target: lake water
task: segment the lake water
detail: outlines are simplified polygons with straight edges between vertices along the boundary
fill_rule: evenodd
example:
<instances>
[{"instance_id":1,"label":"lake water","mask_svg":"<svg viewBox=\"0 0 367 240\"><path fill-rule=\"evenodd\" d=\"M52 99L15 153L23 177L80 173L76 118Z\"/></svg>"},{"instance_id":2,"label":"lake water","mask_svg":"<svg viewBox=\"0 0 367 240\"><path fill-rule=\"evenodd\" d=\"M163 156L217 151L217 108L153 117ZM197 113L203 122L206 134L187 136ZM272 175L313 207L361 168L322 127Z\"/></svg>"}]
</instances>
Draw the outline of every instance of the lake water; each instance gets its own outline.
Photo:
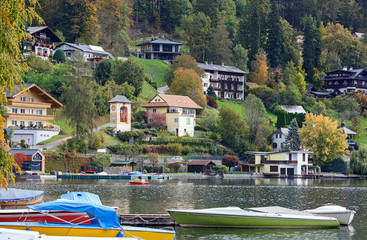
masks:
<instances>
[{"instance_id":1,"label":"lake water","mask_svg":"<svg viewBox=\"0 0 367 240\"><path fill-rule=\"evenodd\" d=\"M68 191L85 191L98 194L103 204L119 207L118 213L142 213L161 214L166 213L166 209L193 209L230 206L236 206L244 208L249 207L272 206L276 205L300 210L314 208L328 203L332 203L344 206L357 212L353 222L350 226L337 229L306 230L298 229L263 230L255 229L196 229L176 228L177 240L196 239L223 239L227 240L250 239L367 239L367 181L354 179L331 180L297 179L207 179L203 180L152 180L148 186L130 186L126 180L67 180L49 181L37 180L17 181L17 188L40 190L45 190L45 201L53 200Z\"/></svg>"}]
</instances>

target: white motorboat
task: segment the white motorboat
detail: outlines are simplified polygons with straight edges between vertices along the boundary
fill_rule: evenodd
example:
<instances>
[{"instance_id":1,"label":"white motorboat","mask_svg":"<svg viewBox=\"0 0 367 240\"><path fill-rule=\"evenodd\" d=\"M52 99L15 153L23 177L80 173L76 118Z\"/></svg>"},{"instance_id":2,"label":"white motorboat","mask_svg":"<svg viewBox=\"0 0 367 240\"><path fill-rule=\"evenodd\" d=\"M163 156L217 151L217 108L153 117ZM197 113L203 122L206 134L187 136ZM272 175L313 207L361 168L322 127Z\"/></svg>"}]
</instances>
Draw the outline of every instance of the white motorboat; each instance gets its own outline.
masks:
<instances>
[{"instance_id":1,"label":"white motorboat","mask_svg":"<svg viewBox=\"0 0 367 240\"><path fill-rule=\"evenodd\" d=\"M326 205L314 209L306 210L305 211L305 212L312 213L317 215L329 217L333 217L337 219L341 225L349 225L352 221L356 212L352 210L349 210L344 207L337 205Z\"/></svg>"},{"instance_id":2,"label":"white motorboat","mask_svg":"<svg viewBox=\"0 0 367 240\"><path fill-rule=\"evenodd\" d=\"M285 208L277 207L254 208L248 209L242 209L238 207L225 207L223 208L216 208L193 210L167 210L167 211L177 223L184 227L207 227L246 228L328 228L339 227L339 223L336 218L319 216L314 214Z\"/></svg>"}]
</instances>

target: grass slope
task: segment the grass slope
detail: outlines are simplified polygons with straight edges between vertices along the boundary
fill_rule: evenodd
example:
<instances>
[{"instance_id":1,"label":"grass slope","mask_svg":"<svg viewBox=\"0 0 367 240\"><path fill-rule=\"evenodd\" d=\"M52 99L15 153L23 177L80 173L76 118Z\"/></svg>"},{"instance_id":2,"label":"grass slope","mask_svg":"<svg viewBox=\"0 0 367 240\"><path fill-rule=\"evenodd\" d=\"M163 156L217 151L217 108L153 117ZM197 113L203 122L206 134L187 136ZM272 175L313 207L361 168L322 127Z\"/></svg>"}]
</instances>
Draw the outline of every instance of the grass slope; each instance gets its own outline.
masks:
<instances>
[{"instance_id":1,"label":"grass slope","mask_svg":"<svg viewBox=\"0 0 367 240\"><path fill-rule=\"evenodd\" d=\"M135 61L139 62L144 69L146 74L150 75L155 82L157 82L159 88L160 87L167 85L166 84L164 79L165 77L166 72L169 66L163 62L159 60L153 60L141 59L137 57L132 57Z\"/></svg>"},{"instance_id":2,"label":"grass slope","mask_svg":"<svg viewBox=\"0 0 367 240\"><path fill-rule=\"evenodd\" d=\"M243 103L243 101L235 101L227 100L221 99L223 100L217 100L218 108L218 109L225 108L229 108L233 110L243 118L245 117L245 107ZM277 120L277 116L274 114L268 111L267 112L268 118L272 121L274 125L276 124Z\"/></svg>"},{"instance_id":3,"label":"grass slope","mask_svg":"<svg viewBox=\"0 0 367 240\"><path fill-rule=\"evenodd\" d=\"M145 80L143 84L142 92L140 93L138 98L139 102L147 102L159 92L152 86L147 82Z\"/></svg>"}]
</instances>

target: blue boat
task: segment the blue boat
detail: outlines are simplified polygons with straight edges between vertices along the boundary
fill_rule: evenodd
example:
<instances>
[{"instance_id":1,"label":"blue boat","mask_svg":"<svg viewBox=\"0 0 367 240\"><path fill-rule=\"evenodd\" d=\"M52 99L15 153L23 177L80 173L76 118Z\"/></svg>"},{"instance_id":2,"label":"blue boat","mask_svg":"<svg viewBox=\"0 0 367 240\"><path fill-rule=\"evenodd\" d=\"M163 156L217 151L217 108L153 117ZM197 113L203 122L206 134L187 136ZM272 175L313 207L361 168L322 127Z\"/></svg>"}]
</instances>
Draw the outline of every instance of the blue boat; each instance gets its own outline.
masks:
<instances>
[{"instance_id":1,"label":"blue boat","mask_svg":"<svg viewBox=\"0 0 367 240\"><path fill-rule=\"evenodd\" d=\"M0 205L3 206L21 206L38 203L38 202L42 201L44 195L44 191L29 190L10 188L8 188L8 190L4 189L0 189Z\"/></svg>"}]
</instances>

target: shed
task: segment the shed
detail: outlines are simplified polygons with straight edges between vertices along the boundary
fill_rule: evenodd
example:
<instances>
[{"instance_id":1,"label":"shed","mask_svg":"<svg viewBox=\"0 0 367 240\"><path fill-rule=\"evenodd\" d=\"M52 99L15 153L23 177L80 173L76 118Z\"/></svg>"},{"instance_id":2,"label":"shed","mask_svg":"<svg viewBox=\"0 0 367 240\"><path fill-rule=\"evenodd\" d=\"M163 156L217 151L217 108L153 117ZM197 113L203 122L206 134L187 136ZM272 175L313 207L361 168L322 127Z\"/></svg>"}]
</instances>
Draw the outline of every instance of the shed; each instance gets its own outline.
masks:
<instances>
[{"instance_id":1,"label":"shed","mask_svg":"<svg viewBox=\"0 0 367 240\"><path fill-rule=\"evenodd\" d=\"M211 171L213 166L217 166L216 165L213 161L209 160L192 160L189 165L188 168L188 172L203 173L209 172Z\"/></svg>"},{"instance_id":2,"label":"shed","mask_svg":"<svg viewBox=\"0 0 367 240\"><path fill-rule=\"evenodd\" d=\"M45 169L45 156L40 150L36 149L11 149L10 153L11 152L14 156L15 154L15 159L20 166L23 171L31 171L37 173L44 173ZM25 155L25 159L21 159L21 156L18 161L17 159L17 154L23 154Z\"/></svg>"},{"instance_id":3,"label":"shed","mask_svg":"<svg viewBox=\"0 0 367 240\"><path fill-rule=\"evenodd\" d=\"M122 168L123 172L132 172L134 170L133 167L138 164L133 161L113 161L115 162L111 162L110 167L118 167Z\"/></svg>"}]
</instances>

